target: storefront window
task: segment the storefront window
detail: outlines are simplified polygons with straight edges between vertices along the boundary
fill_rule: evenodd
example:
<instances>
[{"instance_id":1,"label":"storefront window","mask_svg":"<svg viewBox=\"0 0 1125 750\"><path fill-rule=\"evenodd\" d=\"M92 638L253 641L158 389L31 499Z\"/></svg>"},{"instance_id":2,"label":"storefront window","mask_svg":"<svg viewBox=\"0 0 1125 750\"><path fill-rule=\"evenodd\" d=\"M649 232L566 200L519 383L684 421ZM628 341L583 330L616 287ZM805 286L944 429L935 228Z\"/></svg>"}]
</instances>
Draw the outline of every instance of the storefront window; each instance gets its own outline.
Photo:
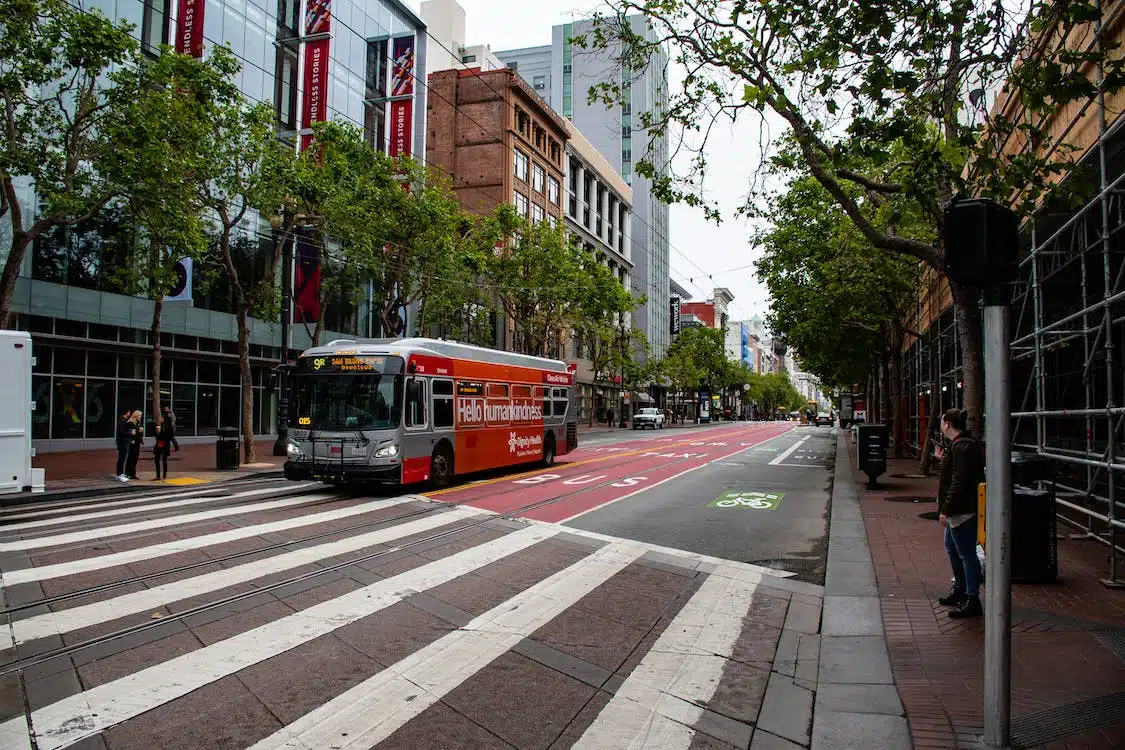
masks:
<instances>
[{"instance_id":1,"label":"storefront window","mask_svg":"<svg viewBox=\"0 0 1125 750\"><path fill-rule=\"evenodd\" d=\"M117 417L115 409L116 404L114 383L112 381L88 380L86 388L85 417L87 438L105 438L114 437Z\"/></svg>"},{"instance_id":2,"label":"storefront window","mask_svg":"<svg viewBox=\"0 0 1125 750\"><path fill-rule=\"evenodd\" d=\"M53 439L76 438L83 438L84 385L81 379L55 379L54 384L53 409L53 424L52 435Z\"/></svg>"},{"instance_id":3,"label":"storefront window","mask_svg":"<svg viewBox=\"0 0 1125 750\"><path fill-rule=\"evenodd\" d=\"M75 375L85 375L85 366L86 352L83 350L64 348L57 348L55 354L54 371L56 374Z\"/></svg>"},{"instance_id":4,"label":"storefront window","mask_svg":"<svg viewBox=\"0 0 1125 750\"><path fill-rule=\"evenodd\" d=\"M240 389L235 387L222 387L219 407L219 426L239 428L241 423L240 418L241 411L240 406L241 398L240 393Z\"/></svg>"},{"instance_id":5,"label":"storefront window","mask_svg":"<svg viewBox=\"0 0 1125 750\"><path fill-rule=\"evenodd\" d=\"M32 435L34 439L50 439L50 413L51 382L49 376L32 376L32 396L35 403L35 409L32 419Z\"/></svg>"},{"instance_id":6,"label":"storefront window","mask_svg":"<svg viewBox=\"0 0 1125 750\"><path fill-rule=\"evenodd\" d=\"M178 436L195 436L196 406L195 402L196 388L195 384L182 384L178 383L173 386L173 396L171 405L176 417L176 431Z\"/></svg>"},{"instance_id":7,"label":"storefront window","mask_svg":"<svg viewBox=\"0 0 1125 750\"><path fill-rule=\"evenodd\" d=\"M209 385L201 385L198 390L196 418L197 422L197 436L208 436L217 434L219 410L219 390L217 386Z\"/></svg>"},{"instance_id":8,"label":"storefront window","mask_svg":"<svg viewBox=\"0 0 1125 750\"><path fill-rule=\"evenodd\" d=\"M130 381L119 381L118 386L118 405L116 411L118 416L126 410L139 410L144 411L144 399L145 389L143 383Z\"/></svg>"},{"instance_id":9,"label":"storefront window","mask_svg":"<svg viewBox=\"0 0 1125 750\"><path fill-rule=\"evenodd\" d=\"M117 363L117 357L116 353L96 350L90 350L88 360L88 374L92 376L108 378L115 378L117 375L116 367Z\"/></svg>"}]
</instances>

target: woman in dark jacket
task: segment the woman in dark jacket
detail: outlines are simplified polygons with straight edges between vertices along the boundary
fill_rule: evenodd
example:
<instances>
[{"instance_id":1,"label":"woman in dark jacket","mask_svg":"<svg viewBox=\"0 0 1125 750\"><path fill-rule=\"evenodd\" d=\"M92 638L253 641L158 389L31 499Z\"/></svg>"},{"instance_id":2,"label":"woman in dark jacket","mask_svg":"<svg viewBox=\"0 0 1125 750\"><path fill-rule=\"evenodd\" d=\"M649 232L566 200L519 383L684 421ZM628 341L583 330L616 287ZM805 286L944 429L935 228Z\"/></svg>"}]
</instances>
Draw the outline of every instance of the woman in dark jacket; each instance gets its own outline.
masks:
<instances>
[{"instance_id":1,"label":"woman in dark jacket","mask_svg":"<svg viewBox=\"0 0 1125 750\"><path fill-rule=\"evenodd\" d=\"M161 417L157 417L155 428L153 453L157 480L168 478L168 459L174 434L170 425Z\"/></svg>"},{"instance_id":2,"label":"woman in dark jacket","mask_svg":"<svg viewBox=\"0 0 1125 750\"><path fill-rule=\"evenodd\" d=\"M943 459L938 495L939 519L945 530L945 546L950 560L954 578L954 587L949 595L938 600L941 605L955 607L949 613L950 618L978 617L984 612L978 595L982 570L976 553L977 537L977 509L978 486L985 478L982 446L966 429L967 411L951 409L945 412L941 421L942 434L951 441L949 448L938 453L938 457Z\"/></svg>"},{"instance_id":3,"label":"woman in dark jacket","mask_svg":"<svg viewBox=\"0 0 1125 750\"><path fill-rule=\"evenodd\" d=\"M137 475L137 465L140 449L144 441L144 430L142 422L143 414L139 411L134 411L130 420L132 427L132 434L131 443L129 447L126 471L126 476L130 479L140 479Z\"/></svg>"}]
</instances>

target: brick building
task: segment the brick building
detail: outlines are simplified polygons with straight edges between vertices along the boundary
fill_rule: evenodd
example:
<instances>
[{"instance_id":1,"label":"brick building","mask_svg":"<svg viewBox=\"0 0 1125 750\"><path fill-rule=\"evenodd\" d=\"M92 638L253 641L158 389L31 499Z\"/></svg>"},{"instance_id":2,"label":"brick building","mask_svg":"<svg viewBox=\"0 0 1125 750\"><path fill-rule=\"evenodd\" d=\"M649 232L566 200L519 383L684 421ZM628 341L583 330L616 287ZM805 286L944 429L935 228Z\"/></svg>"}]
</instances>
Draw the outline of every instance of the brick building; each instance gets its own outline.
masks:
<instances>
[{"instance_id":1,"label":"brick building","mask_svg":"<svg viewBox=\"0 0 1125 750\"><path fill-rule=\"evenodd\" d=\"M565 146L568 139L567 124L515 72L508 69L490 71L450 69L428 75L428 87L432 95L428 98L426 159L429 164L452 177L454 191L465 210L488 213L501 203L512 203L524 217L536 221L560 222L563 216L562 191L565 175Z\"/></svg>"}]
</instances>

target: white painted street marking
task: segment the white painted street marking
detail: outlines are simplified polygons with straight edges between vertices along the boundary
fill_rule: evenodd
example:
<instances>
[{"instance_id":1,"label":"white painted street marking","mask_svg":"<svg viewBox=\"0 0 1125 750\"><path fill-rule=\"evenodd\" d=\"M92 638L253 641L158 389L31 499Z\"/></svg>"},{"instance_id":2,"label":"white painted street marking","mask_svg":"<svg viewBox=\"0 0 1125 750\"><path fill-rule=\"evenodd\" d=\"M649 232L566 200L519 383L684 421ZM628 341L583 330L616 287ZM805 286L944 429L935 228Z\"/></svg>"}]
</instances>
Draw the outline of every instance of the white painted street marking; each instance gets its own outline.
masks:
<instances>
[{"instance_id":1,"label":"white painted street marking","mask_svg":"<svg viewBox=\"0 0 1125 750\"><path fill-rule=\"evenodd\" d=\"M771 576L777 578L787 578L795 576L793 572L746 563L670 547L637 541L633 543L644 546L647 551L657 552L683 558L693 563L693 567L697 567L701 564L721 565L728 571L741 570L743 580L758 581L765 576ZM560 527L561 531L597 540L612 543L620 540L621 538L565 525L566 521L558 523L531 521L536 524Z\"/></svg>"},{"instance_id":2,"label":"white painted street marking","mask_svg":"<svg viewBox=\"0 0 1125 750\"><path fill-rule=\"evenodd\" d=\"M58 524L88 521L131 514L139 514L171 508L176 508L218 501L230 501L279 492L277 486L228 495L215 495L216 490L209 490L210 494L182 496L175 500L153 504L134 504L128 507L117 508L110 510L101 510L58 518L41 518L45 515L60 515L73 512L74 509L61 509L35 514L25 514L25 516L36 516L38 520L10 524L4 523L0 528L0 532L20 531ZM8 521L16 517L6 517L0 520ZM306 485L312 487L312 483Z\"/></svg>"},{"instance_id":3,"label":"white painted street marking","mask_svg":"<svg viewBox=\"0 0 1125 750\"><path fill-rule=\"evenodd\" d=\"M290 497L248 505L237 505L175 516L156 518L113 526L92 528L78 531L4 542L0 543L0 551L19 551L77 543L140 532L167 528L179 525L256 512L273 510L305 504L321 500L329 500L339 498L335 493Z\"/></svg>"},{"instance_id":4,"label":"white painted street marking","mask_svg":"<svg viewBox=\"0 0 1125 750\"><path fill-rule=\"evenodd\" d=\"M770 461L768 465L778 465L794 452L805 442L810 438L806 435L789 448Z\"/></svg>"},{"instance_id":5,"label":"white painted street marking","mask_svg":"<svg viewBox=\"0 0 1125 750\"><path fill-rule=\"evenodd\" d=\"M696 733L690 728L699 722L719 683L725 665L743 628L743 619L750 609L756 584L713 574L707 579L675 618L573 747L594 750L612 747L658 747L664 750L689 747Z\"/></svg>"},{"instance_id":6,"label":"white painted street marking","mask_svg":"<svg viewBox=\"0 0 1125 750\"><path fill-rule=\"evenodd\" d=\"M279 750L283 748L325 748L356 749L373 747L544 625L567 610L586 595L643 554L643 546L627 542L611 544L516 595L457 630L405 658L254 745L250 750Z\"/></svg>"},{"instance_id":7,"label":"white painted street marking","mask_svg":"<svg viewBox=\"0 0 1125 750\"><path fill-rule=\"evenodd\" d=\"M55 750L80 741L261 662L383 610L416 593L441 585L556 535L557 531L541 526L532 526L370 585L216 643L68 697L33 712L32 721L38 750ZM12 724L25 722L23 715L0 724L0 738L13 731Z\"/></svg>"},{"instance_id":8,"label":"white painted street marking","mask_svg":"<svg viewBox=\"0 0 1125 750\"><path fill-rule=\"evenodd\" d=\"M0 748L7 750L32 750L31 734L24 714L22 713L13 719L0 725Z\"/></svg>"},{"instance_id":9,"label":"white painted street marking","mask_svg":"<svg viewBox=\"0 0 1125 750\"><path fill-rule=\"evenodd\" d=\"M419 496L408 495L397 498L382 499L344 508L261 524L114 553L62 563L0 572L0 584L10 585L57 578L155 558L247 538L346 518L379 510L410 502L427 500Z\"/></svg>"},{"instance_id":10,"label":"white painted street marking","mask_svg":"<svg viewBox=\"0 0 1125 750\"><path fill-rule=\"evenodd\" d=\"M354 551L404 538L465 519L490 515L483 511L468 507L457 507L448 511L436 512L423 518L341 540L313 546L101 601L13 621L12 626L16 643L24 643L35 639L69 632L129 615L160 608L170 603L221 590L241 582L253 580Z\"/></svg>"}]
</instances>

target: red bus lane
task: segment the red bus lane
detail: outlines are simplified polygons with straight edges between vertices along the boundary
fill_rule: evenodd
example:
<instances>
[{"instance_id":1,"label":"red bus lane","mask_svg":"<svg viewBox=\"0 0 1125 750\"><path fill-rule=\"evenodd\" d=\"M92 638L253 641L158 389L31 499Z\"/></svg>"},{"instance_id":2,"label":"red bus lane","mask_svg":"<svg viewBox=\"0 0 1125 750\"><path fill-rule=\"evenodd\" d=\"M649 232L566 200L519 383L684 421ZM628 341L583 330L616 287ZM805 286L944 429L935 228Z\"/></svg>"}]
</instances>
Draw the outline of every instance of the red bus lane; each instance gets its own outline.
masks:
<instances>
[{"instance_id":1,"label":"red bus lane","mask_svg":"<svg viewBox=\"0 0 1125 750\"><path fill-rule=\"evenodd\" d=\"M434 499L542 521L558 522L644 490L711 462L731 456L789 431L793 427L786 423L772 423L720 431L673 442L650 442L638 448L629 445L629 450L592 456L538 471L490 480L475 484L429 494ZM522 513L519 509L547 501L555 501Z\"/></svg>"}]
</instances>

